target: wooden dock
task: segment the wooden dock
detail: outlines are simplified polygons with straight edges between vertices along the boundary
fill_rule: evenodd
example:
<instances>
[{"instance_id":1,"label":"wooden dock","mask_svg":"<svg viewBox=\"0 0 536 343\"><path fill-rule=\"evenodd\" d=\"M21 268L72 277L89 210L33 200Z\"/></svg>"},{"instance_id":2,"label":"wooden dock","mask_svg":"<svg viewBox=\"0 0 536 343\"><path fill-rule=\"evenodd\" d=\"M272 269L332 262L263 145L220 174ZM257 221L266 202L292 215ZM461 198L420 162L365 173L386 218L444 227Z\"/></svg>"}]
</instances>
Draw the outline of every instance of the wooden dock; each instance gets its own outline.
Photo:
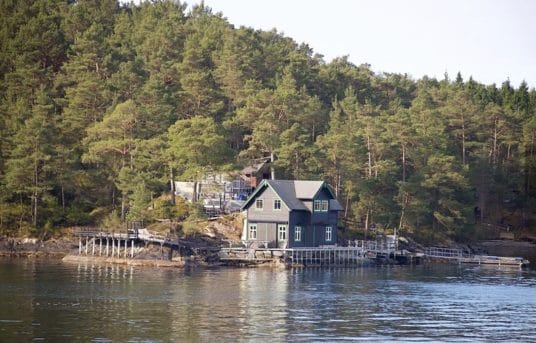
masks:
<instances>
[{"instance_id":1,"label":"wooden dock","mask_svg":"<svg viewBox=\"0 0 536 343\"><path fill-rule=\"evenodd\" d=\"M181 243L177 240L173 240L167 237L150 232L146 229L137 229L128 231L123 233L109 232L98 230L79 230L73 234L78 237L78 255L85 255L122 258L134 258L142 248L138 247L139 243L146 243L157 244L162 247L167 247L178 250Z\"/></svg>"},{"instance_id":2,"label":"wooden dock","mask_svg":"<svg viewBox=\"0 0 536 343\"><path fill-rule=\"evenodd\" d=\"M369 263L388 260L396 261L407 257L407 252L403 251L398 251L393 244L387 244L374 241L351 241L348 246L327 246L295 248L270 248L253 246L245 241L243 246L237 247L222 248L219 256L221 261L227 264L254 265L277 262L281 262L291 266L320 267L326 266L343 267L360 266Z\"/></svg>"},{"instance_id":3,"label":"wooden dock","mask_svg":"<svg viewBox=\"0 0 536 343\"><path fill-rule=\"evenodd\" d=\"M528 267L529 261L521 257L489 256L491 255L476 255L465 253L460 249L456 249L435 247L425 248L424 256L431 258L444 259L449 260L455 263L486 265L488 265L522 267Z\"/></svg>"}]
</instances>

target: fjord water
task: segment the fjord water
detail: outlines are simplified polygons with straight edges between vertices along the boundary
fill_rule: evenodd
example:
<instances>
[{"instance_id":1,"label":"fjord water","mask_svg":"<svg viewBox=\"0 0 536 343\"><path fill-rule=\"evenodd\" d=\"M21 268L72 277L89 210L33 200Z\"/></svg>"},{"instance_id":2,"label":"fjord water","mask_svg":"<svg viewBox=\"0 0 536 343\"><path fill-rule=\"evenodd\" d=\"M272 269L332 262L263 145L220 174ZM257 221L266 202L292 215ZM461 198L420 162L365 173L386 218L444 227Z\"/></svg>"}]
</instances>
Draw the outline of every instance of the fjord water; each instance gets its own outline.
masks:
<instances>
[{"instance_id":1,"label":"fjord water","mask_svg":"<svg viewBox=\"0 0 536 343\"><path fill-rule=\"evenodd\" d=\"M178 270L92 264L67 264L57 261L0 260L0 342L46 341L51 342L155 342L198 341L210 342L273 341L327 341L348 340L381 341L531 341L536 340L536 271L528 270L451 266L370 267L354 269L300 269L288 270L254 269Z\"/></svg>"}]
</instances>

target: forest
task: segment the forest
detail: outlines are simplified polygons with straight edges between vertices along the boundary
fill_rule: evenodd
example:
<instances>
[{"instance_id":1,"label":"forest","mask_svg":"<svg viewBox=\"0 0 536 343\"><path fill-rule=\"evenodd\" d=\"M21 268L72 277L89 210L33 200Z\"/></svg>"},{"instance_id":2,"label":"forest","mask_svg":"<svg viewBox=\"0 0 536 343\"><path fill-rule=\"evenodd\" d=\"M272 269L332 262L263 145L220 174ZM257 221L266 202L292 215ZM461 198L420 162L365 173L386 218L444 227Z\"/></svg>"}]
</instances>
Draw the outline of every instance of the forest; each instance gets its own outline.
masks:
<instances>
[{"instance_id":1,"label":"forest","mask_svg":"<svg viewBox=\"0 0 536 343\"><path fill-rule=\"evenodd\" d=\"M345 55L326 63L322 55L280 33L233 26L221 13L215 13L203 4L189 7L184 2L159 0L128 4L113 0L2 0L0 6L0 233L6 236L27 233L42 235L62 227L99 224L99 220L146 220L180 216L169 202L170 174L181 180L195 180L205 173L235 170L257 157L274 154L276 178L324 180L331 184L345 210L341 213L343 230L360 230L371 227L396 228L415 233L436 232L456 238L470 237L481 223L501 224L528 230L536 228L536 91L525 83L482 84L460 73L440 79L425 77L417 80L406 74L373 72L369 64L354 65Z\"/></svg>"}]
</instances>

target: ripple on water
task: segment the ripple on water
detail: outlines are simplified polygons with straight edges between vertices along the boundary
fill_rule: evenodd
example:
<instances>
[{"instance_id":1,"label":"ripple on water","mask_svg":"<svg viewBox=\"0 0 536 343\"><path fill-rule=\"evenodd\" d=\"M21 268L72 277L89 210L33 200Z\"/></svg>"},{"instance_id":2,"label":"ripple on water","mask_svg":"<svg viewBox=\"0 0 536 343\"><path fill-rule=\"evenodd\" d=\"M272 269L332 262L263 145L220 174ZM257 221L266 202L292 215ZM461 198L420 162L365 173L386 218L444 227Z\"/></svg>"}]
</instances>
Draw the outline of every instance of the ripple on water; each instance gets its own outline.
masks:
<instances>
[{"instance_id":1,"label":"ripple on water","mask_svg":"<svg viewBox=\"0 0 536 343\"><path fill-rule=\"evenodd\" d=\"M85 341L105 342L116 341L216 341L334 341L338 340L389 341L399 340L421 342L440 340L459 341L526 340L536 337L536 276L535 272L493 270L478 268L441 267L437 268L421 267L394 268L390 267L334 270L302 270L280 271L253 269L227 269L195 272L116 266L47 264L38 262L21 264L0 262L0 330L2 337L10 341L19 334L32 339L44 338L48 341Z\"/></svg>"}]
</instances>

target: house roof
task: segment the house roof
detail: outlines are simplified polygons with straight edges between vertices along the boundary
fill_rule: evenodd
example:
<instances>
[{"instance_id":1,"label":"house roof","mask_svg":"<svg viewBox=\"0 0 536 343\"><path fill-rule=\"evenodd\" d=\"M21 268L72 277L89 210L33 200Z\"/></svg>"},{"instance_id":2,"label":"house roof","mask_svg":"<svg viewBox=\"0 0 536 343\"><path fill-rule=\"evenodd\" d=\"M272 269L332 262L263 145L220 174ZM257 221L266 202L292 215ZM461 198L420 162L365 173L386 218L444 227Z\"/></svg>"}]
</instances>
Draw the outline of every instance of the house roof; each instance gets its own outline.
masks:
<instances>
[{"instance_id":1,"label":"house roof","mask_svg":"<svg viewBox=\"0 0 536 343\"><path fill-rule=\"evenodd\" d=\"M257 160L257 162L242 169L241 173L244 174L253 174L258 172L262 169L269 163L269 159L264 158L264 159Z\"/></svg>"},{"instance_id":2,"label":"house roof","mask_svg":"<svg viewBox=\"0 0 536 343\"><path fill-rule=\"evenodd\" d=\"M301 200L312 200L322 188L326 188L333 198L330 202L330 209L337 210L342 210L342 207L336 199L334 194L330 187L326 182L322 181L285 180L263 180L247 201L243 204L242 209L246 208L260 191L266 187L271 187L273 190L281 199L290 210L308 210Z\"/></svg>"}]
</instances>

